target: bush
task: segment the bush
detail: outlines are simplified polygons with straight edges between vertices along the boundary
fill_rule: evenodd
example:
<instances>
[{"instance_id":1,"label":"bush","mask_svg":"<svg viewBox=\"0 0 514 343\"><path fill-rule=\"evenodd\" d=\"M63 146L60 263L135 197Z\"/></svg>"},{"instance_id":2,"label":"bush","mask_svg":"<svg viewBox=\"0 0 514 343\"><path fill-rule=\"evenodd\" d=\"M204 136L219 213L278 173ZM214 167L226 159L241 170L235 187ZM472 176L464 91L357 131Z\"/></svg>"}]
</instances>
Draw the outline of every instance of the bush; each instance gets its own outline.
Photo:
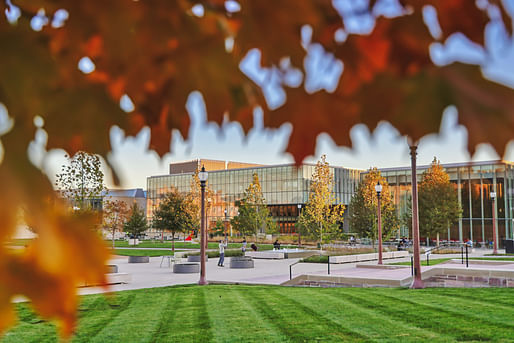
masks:
<instances>
[{"instance_id":1,"label":"bush","mask_svg":"<svg viewBox=\"0 0 514 343\"><path fill-rule=\"evenodd\" d=\"M301 262L308 263L328 263L329 256L323 255L315 255L307 258L302 259Z\"/></svg>"}]
</instances>

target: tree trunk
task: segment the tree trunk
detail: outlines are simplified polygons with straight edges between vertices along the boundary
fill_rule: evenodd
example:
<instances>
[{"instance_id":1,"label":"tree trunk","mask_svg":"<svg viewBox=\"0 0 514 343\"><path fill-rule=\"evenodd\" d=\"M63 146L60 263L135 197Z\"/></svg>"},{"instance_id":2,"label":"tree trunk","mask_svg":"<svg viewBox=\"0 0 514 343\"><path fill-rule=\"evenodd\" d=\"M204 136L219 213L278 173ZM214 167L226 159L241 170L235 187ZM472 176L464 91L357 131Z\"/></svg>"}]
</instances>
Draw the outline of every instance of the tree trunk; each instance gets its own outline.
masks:
<instances>
[{"instance_id":1,"label":"tree trunk","mask_svg":"<svg viewBox=\"0 0 514 343\"><path fill-rule=\"evenodd\" d=\"M175 251L174 236L174 231L172 231L172 248L173 256Z\"/></svg>"},{"instance_id":2,"label":"tree trunk","mask_svg":"<svg viewBox=\"0 0 514 343\"><path fill-rule=\"evenodd\" d=\"M115 228L113 225L112 232L112 247L114 250L115 246L115 241L114 236L115 232Z\"/></svg>"},{"instance_id":3,"label":"tree trunk","mask_svg":"<svg viewBox=\"0 0 514 343\"><path fill-rule=\"evenodd\" d=\"M438 247L440 243L439 242L439 232L438 232L436 237L437 245Z\"/></svg>"},{"instance_id":4,"label":"tree trunk","mask_svg":"<svg viewBox=\"0 0 514 343\"><path fill-rule=\"evenodd\" d=\"M322 222L320 222L320 251L324 250L323 249L323 245L322 247L323 242L322 239L323 235L323 231Z\"/></svg>"},{"instance_id":5,"label":"tree trunk","mask_svg":"<svg viewBox=\"0 0 514 343\"><path fill-rule=\"evenodd\" d=\"M161 234L161 243L163 243L164 239L163 234L164 236L164 232L162 229Z\"/></svg>"}]
</instances>

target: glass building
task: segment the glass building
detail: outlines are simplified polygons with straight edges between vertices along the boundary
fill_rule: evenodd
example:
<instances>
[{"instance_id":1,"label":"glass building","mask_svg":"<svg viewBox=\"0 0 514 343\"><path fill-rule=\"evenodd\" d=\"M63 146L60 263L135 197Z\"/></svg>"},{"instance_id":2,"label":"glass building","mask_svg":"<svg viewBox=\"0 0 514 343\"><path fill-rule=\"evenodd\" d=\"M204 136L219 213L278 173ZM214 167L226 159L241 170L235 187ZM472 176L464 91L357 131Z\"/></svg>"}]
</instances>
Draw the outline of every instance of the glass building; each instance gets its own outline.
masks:
<instances>
[{"instance_id":1,"label":"glass building","mask_svg":"<svg viewBox=\"0 0 514 343\"><path fill-rule=\"evenodd\" d=\"M147 178L147 217L150 223L153 213L166 193L175 188L180 192L186 193L190 190L193 171L204 164L208 172L208 186L213 192L213 196L205 200L210 204L207 214L208 227L212 229L218 220L228 220L237 214L236 201L242 199L245 191L252 181L254 172L258 175L264 197L273 218L279 225L281 234L294 234L296 221L303 205L308 201L310 185L315 166L306 164L297 167L293 165L285 165L263 166L230 162L206 160L195 160L187 162L182 162L170 167L170 171L176 173L160 176L154 176ZM333 193L337 204L348 205L360 179L361 170L357 170L331 166L330 170L333 180ZM225 208L228 212L225 218Z\"/></svg>"},{"instance_id":2,"label":"glass building","mask_svg":"<svg viewBox=\"0 0 514 343\"><path fill-rule=\"evenodd\" d=\"M514 205L513 201L514 193L514 164L506 161L488 161L484 162L446 164L442 165L450 177L450 180L456 189L463 212L458 224L453 226L448 229L448 239L461 241L467 237L475 242L484 242L493 240L493 211L495 211L498 243L502 246L504 238L514 238ZM400 214L404 213L407 209L407 200L411 194L411 171L409 166L404 168L392 168L380 169L381 173L388 181ZM419 166L417 172L418 183L422 178L422 173L431 166ZM405 227L401 229L401 236L411 236ZM490 196L491 192L496 192L496 200L493 207L493 201ZM365 177L365 171L361 177Z\"/></svg>"}]
</instances>

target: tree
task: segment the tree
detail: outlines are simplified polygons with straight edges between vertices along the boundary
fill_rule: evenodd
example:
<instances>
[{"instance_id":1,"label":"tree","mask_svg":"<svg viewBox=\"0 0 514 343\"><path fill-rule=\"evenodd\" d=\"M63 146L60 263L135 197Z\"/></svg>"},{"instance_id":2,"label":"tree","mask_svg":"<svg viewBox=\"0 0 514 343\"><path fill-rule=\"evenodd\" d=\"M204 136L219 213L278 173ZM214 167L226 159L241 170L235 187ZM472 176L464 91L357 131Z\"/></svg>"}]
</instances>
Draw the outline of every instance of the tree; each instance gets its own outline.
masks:
<instances>
[{"instance_id":1,"label":"tree","mask_svg":"<svg viewBox=\"0 0 514 343\"><path fill-rule=\"evenodd\" d=\"M434 43L444 45L447 38L459 32L488 53L490 46L484 43L484 29L490 22L505 29L508 43L512 35L512 20L505 1L491 0L477 1L400 0L398 14L383 16L376 0L356 2L343 14L337 11L329 0L280 1L279 2L239 0L240 9L232 10L220 0L178 1L110 1L24 0L11 0L2 4L9 17L0 16L0 46L5 47L0 55L0 112L8 114L7 129L1 132L3 152L0 170L0 236L3 243L13 231L18 208L27 208L26 221L38 230L39 241L34 241L26 253L12 252L0 246L0 263L25 266L24 274L0 264L1 296L0 331L12 324L14 316L10 298L21 293L28 296L45 317L57 317L62 323L62 334L71 335L76 316L70 304L77 304L76 285L86 280L92 283L104 280L104 266L109 254L89 229L90 219L80 213L81 219L73 218L55 199L50 181L30 160L27 151L34 137L34 130L45 130L48 139L46 149L65 149L70 155L84 149L105 156L109 150L109 132L114 124L132 136L145 126L152 130L150 146L162 156L169 150L172 129L177 129L187 138L189 116L184 106L191 91L199 91L205 101L208 119L221 124L227 119L239 121L246 133L253 124L252 110L260 105L264 113L264 125L275 128L286 122L292 123L292 131L287 149L298 162L314 152L316 139L321 132L329 133L338 145L350 145L349 130L358 122L373 127L381 120L386 120L415 142L424 135L438 131L443 108L454 104L459 111L459 122L468 128L471 153L478 143L490 142L501 156L512 136L514 99L512 89L484 79L480 66L456 62L441 66L430 61L429 49ZM334 92L304 90L307 77L293 85L290 81L290 71L295 68L308 75L303 59L314 44L321 44L334 63L344 62L344 70ZM239 67L241 60L253 49L260 51L262 71L272 77L249 79ZM261 90L269 85L268 80L283 88L287 98L283 106L269 110ZM365 35L352 32L350 24L363 17L375 20L375 26ZM437 14L438 30L430 31L424 21L423 8L431 5ZM59 243L51 259L38 245L48 240ZM121 97L132 100L135 109L123 111L119 105ZM306 25L312 28L311 39L301 41L300 29ZM197 4L203 6L204 14L195 15L191 8ZM77 70L77 62L88 59L90 67ZM52 282L57 283L62 291L56 293ZM33 275L43 275L35 283Z\"/></svg>"},{"instance_id":2,"label":"tree","mask_svg":"<svg viewBox=\"0 0 514 343\"><path fill-rule=\"evenodd\" d=\"M242 199L236 202L236 206L238 207L238 215L233 217L231 220L231 226L245 236L256 235L259 231L263 229L267 232L277 231L273 224L275 224L270 217L270 213L267 207L262 191L259 179L258 174L254 172L252 182L245 191Z\"/></svg>"},{"instance_id":3,"label":"tree","mask_svg":"<svg viewBox=\"0 0 514 343\"><path fill-rule=\"evenodd\" d=\"M191 212L194 224L194 228L196 228L199 233L199 229L201 220L201 183L198 176L200 170L198 167L194 173L190 182L190 191L188 195L188 199L191 204L188 208ZM208 180L205 187L205 206L206 216L208 216L210 211L214 204L213 203L217 198L212 190L208 186Z\"/></svg>"},{"instance_id":4,"label":"tree","mask_svg":"<svg viewBox=\"0 0 514 343\"><path fill-rule=\"evenodd\" d=\"M340 232L339 227L341 222L343 221L344 205L335 204L335 198L333 192L333 178L330 172L329 164L326 161L326 156L322 154L321 160L317 162L310 186L309 199L298 221L298 226L302 232L308 236L319 239L321 249L325 237L337 236Z\"/></svg>"},{"instance_id":5,"label":"tree","mask_svg":"<svg viewBox=\"0 0 514 343\"><path fill-rule=\"evenodd\" d=\"M78 151L71 159L67 156L70 165L62 165L62 173L57 174L56 185L64 197L76 208L83 210L88 210L93 209L95 201L99 199L101 204L102 193L107 190L104 184L104 175L101 169L101 163L99 157L96 155L82 151Z\"/></svg>"},{"instance_id":6,"label":"tree","mask_svg":"<svg viewBox=\"0 0 514 343\"><path fill-rule=\"evenodd\" d=\"M168 193L159 205L158 209L153 214L152 226L157 229L160 229L162 232L167 231L171 231L172 235L172 251L175 252L175 245L174 243L175 233L184 233L193 230L194 220L191 214L191 203L187 197L176 190L173 190Z\"/></svg>"},{"instance_id":7,"label":"tree","mask_svg":"<svg viewBox=\"0 0 514 343\"><path fill-rule=\"evenodd\" d=\"M450 182L449 176L441 165L439 161L434 157L431 167L424 172L421 183L419 185L419 220L420 234L425 235L427 238L437 236L437 244L439 244L439 235L447 231L450 226L457 223L462 213L462 209L459 203L456 190Z\"/></svg>"},{"instance_id":8,"label":"tree","mask_svg":"<svg viewBox=\"0 0 514 343\"><path fill-rule=\"evenodd\" d=\"M125 223L123 227L124 231L135 238L139 235L147 230L148 228L145 212L140 208L135 201L130 210L130 215Z\"/></svg>"},{"instance_id":9,"label":"tree","mask_svg":"<svg viewBox=\"0 0 514 343\"><path fill-rule=\"evenodd\" d=\"M112 237L112 248L115 249L115 232L121 232L124 224L127 218L128 213L128 209L126 203L122 201L118 200L108 200L103 203L103 227L111 231Z\"/></svg>"},{"instance_id":10,"label":"tree","mask_svg":"<svg viewBox=\"0 0 514 343\"><path fill-rule=\"evenodd\" d=\"M399 230L400 220L398 219L396 207L386 179L380 175L380 171L375 168L370 168L364 179L359 184L356 191L351 200L349 207L349 224L351 232L357 232L363 237L368 237L372 239L373 245L377 237L378 228L377 223L377 207L378 201L375 187L379 181L382 186L381 199L382 231L384 239L388 239Z\"/></svg>"}]
</instances>

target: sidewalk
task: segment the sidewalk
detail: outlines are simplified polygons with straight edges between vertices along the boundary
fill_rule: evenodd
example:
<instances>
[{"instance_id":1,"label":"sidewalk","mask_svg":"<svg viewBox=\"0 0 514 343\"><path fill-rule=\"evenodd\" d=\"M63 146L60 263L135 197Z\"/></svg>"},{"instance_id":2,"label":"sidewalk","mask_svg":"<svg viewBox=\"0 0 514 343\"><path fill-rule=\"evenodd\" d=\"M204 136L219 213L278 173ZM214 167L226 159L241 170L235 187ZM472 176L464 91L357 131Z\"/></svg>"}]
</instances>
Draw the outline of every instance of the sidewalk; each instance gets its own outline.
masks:
<instances>
[{"instance_id":1,"label":"sidewalk","mask_svg":"<svg viewBox=\"0 0 514 343\"><path fill-rule=\"evenodd\" d=\"M217 266L218 258L211 258L206 263L206 277L208 281L223 283L235 283L279 285L289 280L289 266L300 259L269 260L254 259L254 269L229 269L230 257L227 257L223 268ZM109 263L118 265L119 273L127 273L131 275L132 281L127 284L112 285L109 291L119 291L197 283L199 279L199 274L173 274L172 269L164 266L160 269L161 257L150 257L150 263L138 264L128 264L128 258L120 256L112 259ZM298 263L292 267L293 278L303 274L327 275L328 268L327 264L307 263ZM357 263L350 263L346 264L330 264L331 275L336 275L356 273L360 276L373 274L378 271L373 269L355 268ZM387 278L394 278L403 277L403 274L410 275L410 267L396 271L392 270L380 271ZM105 289L98 287L80 288L80 294L87 294L104 293ZM475 249L475 251L469 254L469 257L481 257L492 252L492 250L484 249ZM460 254L447 254L443 255L433 254L429 259L449 258L460 259ZM400 262L410 262L410 257L385 260L385 264ZM422 270L426 268L426 255L421 255ZM358 262L362 264L375 265L378 261ZM498 253L505 253L501 249Z\"/></svg>"}]
</instances>

